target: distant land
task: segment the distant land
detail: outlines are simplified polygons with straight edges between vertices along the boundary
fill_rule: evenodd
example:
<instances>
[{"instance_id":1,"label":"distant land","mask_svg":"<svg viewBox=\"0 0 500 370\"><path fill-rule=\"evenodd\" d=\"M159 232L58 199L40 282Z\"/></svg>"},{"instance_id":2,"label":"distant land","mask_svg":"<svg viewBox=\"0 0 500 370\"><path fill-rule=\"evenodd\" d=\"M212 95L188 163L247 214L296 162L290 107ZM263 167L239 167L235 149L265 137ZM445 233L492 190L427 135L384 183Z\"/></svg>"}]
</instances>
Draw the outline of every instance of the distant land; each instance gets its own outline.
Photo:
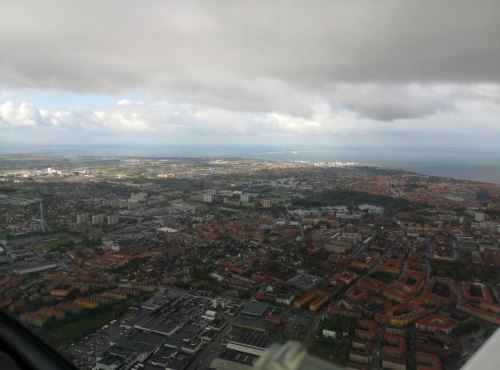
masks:
<instances>
[{"instance_id":1,"label":"distant land","mask_svg":"<svg viewBox=\"0 0 500 370\"><path fill-rule=\"evenodd\" d=\"M7 144L0 146L0 154L26 154L31 153L70 156L168 157L236 157L283 161L343 161L356 162L362 165L371 165L384 168L400 169L426 175L483 182L500 183L500 149L477 149L445 148L387 148L365 147L302 147L278 146L274 147L254 146L160 146L120 145L72 146L68 145L54 146L27 146Z\"/></svg>"}]
</instances>

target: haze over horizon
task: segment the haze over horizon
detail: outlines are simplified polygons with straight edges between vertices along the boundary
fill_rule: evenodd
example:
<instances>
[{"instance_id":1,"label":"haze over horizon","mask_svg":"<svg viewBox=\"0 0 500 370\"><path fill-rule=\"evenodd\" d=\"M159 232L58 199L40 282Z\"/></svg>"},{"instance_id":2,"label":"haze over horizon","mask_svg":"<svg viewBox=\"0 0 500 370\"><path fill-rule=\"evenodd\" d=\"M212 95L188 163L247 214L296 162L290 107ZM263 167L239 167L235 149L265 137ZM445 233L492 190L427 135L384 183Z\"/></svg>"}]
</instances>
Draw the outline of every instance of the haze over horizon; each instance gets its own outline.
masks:
<instances>
[{"instance_id":1,"label":"haze over horizon","mask_svg":"<svg viewBox=\"0 0 500 370\"><path fill-rule=\"evenodd\" d=\"M258 145L347 146L480 149L498 147L500 136L500 4L496 1L348 1L285 1L263 2L223 1L143 1L137 4L118 1L87 1L82 3L59 1L20 1L2 0L0 7L0 145L133 144L144 145Z\"/></svg>"}]
</instances>

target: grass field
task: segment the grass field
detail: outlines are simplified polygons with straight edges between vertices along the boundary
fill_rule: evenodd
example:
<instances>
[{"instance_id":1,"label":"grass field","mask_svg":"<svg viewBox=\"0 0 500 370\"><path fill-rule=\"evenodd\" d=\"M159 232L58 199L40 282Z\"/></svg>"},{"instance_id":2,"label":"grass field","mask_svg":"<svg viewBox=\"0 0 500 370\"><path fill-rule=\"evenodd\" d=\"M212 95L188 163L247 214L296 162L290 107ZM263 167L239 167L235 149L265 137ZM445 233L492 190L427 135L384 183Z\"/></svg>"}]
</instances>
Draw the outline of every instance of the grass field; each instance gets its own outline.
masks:
<instances>
[{"instance_id":1,"label":"grass field","mask_svg":"<svg viewBox=\"0 0 500 370\"><path fill-rule=\"evenodd\" d=\"M333 362L343 366L345 365L348 359L349 347L349 341L345 339L333 340L327 340L318 338L313 334L306 340L305 345L308 352L312 355L320 358L329 362Z\"/></svg>"},{"instance_id":2,"label":"grass field","mask_svg":"<svg viewBox=\"0 0 500 370\"><path fill-rule=\"evenodd\" d=\"M215 286L216 285L212 282L207 280L200 280L196 281L191 283L191 284L194 288L204 290L213 290Z\"/></svg>"},{"instance_id":3,"label":"grass field","mask_svg":"<svg viewBox=\"0 0 500 370\"><path fill-rule=\"evenodd\" d=\"M16 197L25 199L29 199L33 198L37 196L37 194L32 192L17 192L16 195Z\"/></svg>"},{"instance_id":4,"label":"grass field","mask_svg":"<svg viewBox=\"0 0 500 370\"><path fill-rule=\"evenodd\" d=\"M387 284L391 284L396 278L396 277L386 273L378 271L375 272L371 274L372 279L373 278L383 282Z\"/></svg>"},{"instance_id":5,"label":"grass field","mask_svg":"<svg viewBox=\"0 0 500 370\"><path fill-rule=\"evenodd\" d=\"M45 241L50 241L53 239L71 238L70 234L63 232L57 232L55 233L40 235L35 235L12 238L9 239L9 243L16 245L24 244L28 245L36 243L42 243Z\"/></svg>"},{"instance_id":6,"label":"grass field","mask_svg":"<svg viewBox=\"0 0 500 370\"><path fill-rule=\"evenodd\" d=\"M56 248L60 246L60 245L64 245L68 243L68 242L72 240L71 238L59 238L56 240L51 240L43 241L39 244L36 246L46 249Z\"/></svg>"},{"instance_id":7,"label":"grass field","mask_svg":"<svg viewBox=\"0 0 500 370\"><path fill-rule=\"evenodd\" d=\"M40 332L40 335L53 345L60 346L71 343L73 339L87 332L93 331L101 327L113 319L114 315L114 310L111 308L110 310L88 317L79 320L75 322Z\"/></svg>"}]
</instances>

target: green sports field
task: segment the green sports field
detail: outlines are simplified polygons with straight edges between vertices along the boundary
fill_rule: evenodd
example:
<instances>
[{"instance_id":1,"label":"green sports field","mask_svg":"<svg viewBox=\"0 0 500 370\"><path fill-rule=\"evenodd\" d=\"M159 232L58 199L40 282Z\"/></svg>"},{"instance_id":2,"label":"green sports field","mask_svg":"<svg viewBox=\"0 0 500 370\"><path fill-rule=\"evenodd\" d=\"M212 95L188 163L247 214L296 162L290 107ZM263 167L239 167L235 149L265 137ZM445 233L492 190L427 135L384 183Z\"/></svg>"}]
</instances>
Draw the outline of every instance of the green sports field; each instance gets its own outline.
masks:
<instances>
[{"instance_id":1,"label":"green sports field","mask_svg":"<svg viewBox=\"0 0 500 370\"><path fill-rule=\"evenodd\" d=\"M114 318L114 310L111 308L110 310L88 317L79 320L75 322L47 330L41 331L40 335L53 345L60 346L66 345L70 343L76 338L84 334L95 330L103 326Z\"/></svg>"}]
</instances>

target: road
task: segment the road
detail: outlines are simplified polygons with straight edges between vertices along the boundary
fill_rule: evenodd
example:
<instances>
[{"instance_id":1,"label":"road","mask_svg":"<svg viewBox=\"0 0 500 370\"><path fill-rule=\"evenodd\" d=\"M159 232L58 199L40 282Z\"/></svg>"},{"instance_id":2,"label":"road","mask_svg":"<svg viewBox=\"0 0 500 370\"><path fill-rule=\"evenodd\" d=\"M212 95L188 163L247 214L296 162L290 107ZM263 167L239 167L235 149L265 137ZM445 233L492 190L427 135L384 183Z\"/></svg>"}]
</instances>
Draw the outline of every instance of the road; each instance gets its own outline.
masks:
<instances>
[{"instance_id":1,"label":"road","mask_svg":"<svg viewBox=\"0 0 500 370\"><path fill-rule=\"evenodd\" d=\"M380 326L377 329L376 335L373 344L372 352L373 356L371 365L371 369L379 369L380 367L380 361L382 345L382 338L384 334L385 328Z\"/></svg>"},{"instance_id":2,"label":"road","mask_svg":"<svg viewBox=\"0 0 500 370\"><path fill-rule=\"evenodd\" d=\"M221 343L231 329L234 321L234 317L223 315L223 316L228 322L225 328L210 342L208 342L195 359L190 365L187 369L189 370L202 369L208 369L210 364L218 355L222 351L221 347Z\"/></svg>"},{"instance_id":3,"label":"road","mask_svg":"<svg viewBox=\"0 0 500 370\"><path fill-rule=\"evenodd\" d=\"M367 276L374 272L377 268L379 263L383 260L392 249L395 244L396 246L397 241L394 241L391 245L387 247L385 251L375 260L371 268L370 267L365 275L366 276Z\"/></svg>"},{"instance_id":4,"label":"road","mask_svg":"<svg viewBox=\"0 0 500 370\"><path fill-rule=\"evenodd\" d=\"M432 262L433 245L434 244L430 243L428 248L427 259L427 268L426 279L426 283L428 283L430 279L432 271L432 265L431 260ZM425 283L424 286L426 285Z\"/></svg>"},{"instance_id":5,"label":"road","mask_svg":"<svg viewBox=\"0 0 500 370\"><path fill-rule=\"evenodd\" d=\"M452 242L453 252L453 258L456 260L460 258L460 254L459 249L456 242Z\"/></svg>"},{"instance_id":6,"label":"road","mask_svg":"<svg viewBox=\"0 0 500 370\"><path fill-rule=\"evenodd\" d=\"M457 303L460 303L464 301L464 295L462 289L461 283L460 281L456 281L455 284L457 295Z\"/></svg>"}]
</instances>

